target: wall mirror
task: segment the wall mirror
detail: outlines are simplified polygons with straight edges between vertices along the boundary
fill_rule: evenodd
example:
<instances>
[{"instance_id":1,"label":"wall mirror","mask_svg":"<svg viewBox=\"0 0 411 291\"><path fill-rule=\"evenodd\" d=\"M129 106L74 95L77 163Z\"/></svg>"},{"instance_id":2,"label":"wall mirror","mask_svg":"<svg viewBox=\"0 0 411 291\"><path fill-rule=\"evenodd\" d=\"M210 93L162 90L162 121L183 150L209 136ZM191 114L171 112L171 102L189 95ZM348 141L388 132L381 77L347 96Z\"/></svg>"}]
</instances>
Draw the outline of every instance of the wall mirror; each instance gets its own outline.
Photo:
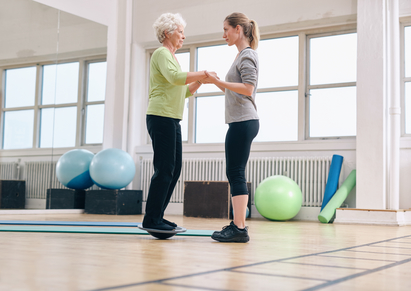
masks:
<instances>
[{"instance_id":1,"label":"wall mirror","mask_svg":"<svg viewBox=\"0 0 411 291\"><path fill-rule=\"evenodd\" d=\"M100 150L103 137L103 126L106 76L107 26L59 10L30 0L16 0L12 1L0 1L0 74L2 78L0 83L1 111L1 119L0 180L25 180L26 209L46 209L46 192L48 188L62 188L55 175L55 164L64 153L75 148L83 148L95 153Z\"/></svg>"}]
</instances>

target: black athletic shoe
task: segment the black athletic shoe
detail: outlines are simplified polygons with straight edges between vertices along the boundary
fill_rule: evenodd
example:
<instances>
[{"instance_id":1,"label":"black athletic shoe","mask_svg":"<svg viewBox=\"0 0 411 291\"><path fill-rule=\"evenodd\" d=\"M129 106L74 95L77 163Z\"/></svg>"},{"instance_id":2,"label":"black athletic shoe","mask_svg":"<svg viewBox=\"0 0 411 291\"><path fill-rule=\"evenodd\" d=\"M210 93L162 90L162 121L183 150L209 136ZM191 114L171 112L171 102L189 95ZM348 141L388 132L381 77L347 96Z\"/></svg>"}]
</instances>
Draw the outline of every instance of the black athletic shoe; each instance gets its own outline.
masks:
<instances>
[{"instance_id":1,"label":"black athletic shoe","mask_svg":"<svg viewBox=\"0 0 411 291\"><path fill-rule=\"evenodd\" d=\"M177 224L173 222L167 220L163 218L162 222L173 227L177 227Z\"/></svg>"},{"instance_id":2,"label":"black athletic shoe","mask_svg":"<svg viewBox=\"0 0 411 291\"><path fill-rule=\"evenodd\" d=\"M232 222L231 221L230 225L226 226L220 231L216 231L212 234L211 238L217 241L222 242L236 242L245 243L249 241L248 231L246 226L244 229L240 229Z\"/></svg>"},{"instance_id":3,"label":"black athletic shoe","mask_svg":"<svg viewBox=\"0 0 411 291\"><path fill-rule=\"evenodd\" d=\"M160 230L162 230L171 231L175 229L175 227L169 225L163 222L162 222L159 224L145 223L144 220L142 224L143 228L153 229Z\"/></svg>"}]
</instances>

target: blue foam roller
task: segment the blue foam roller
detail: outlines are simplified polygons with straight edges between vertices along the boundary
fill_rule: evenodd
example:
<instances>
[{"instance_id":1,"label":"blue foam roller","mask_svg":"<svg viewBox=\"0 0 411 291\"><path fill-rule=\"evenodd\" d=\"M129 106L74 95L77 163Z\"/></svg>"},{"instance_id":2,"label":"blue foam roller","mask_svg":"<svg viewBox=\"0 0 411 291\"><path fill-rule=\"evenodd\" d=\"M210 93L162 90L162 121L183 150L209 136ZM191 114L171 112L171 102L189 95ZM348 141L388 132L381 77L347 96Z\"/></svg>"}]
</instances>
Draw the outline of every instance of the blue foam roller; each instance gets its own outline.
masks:
<instances>
[{"instance_id":1,"label":"blue foam roller","mask_svg":"<svg viewBox=\"0 0 411 291\"><path fill-rule=\"evenodd\" d=\"M339 155L333 155L329 173L324 193L324 196L321 208L321 212L323 209L327 204L333 196L337 190L342 165L343 161L343 157Z\"/></svg>"}]
</instances>

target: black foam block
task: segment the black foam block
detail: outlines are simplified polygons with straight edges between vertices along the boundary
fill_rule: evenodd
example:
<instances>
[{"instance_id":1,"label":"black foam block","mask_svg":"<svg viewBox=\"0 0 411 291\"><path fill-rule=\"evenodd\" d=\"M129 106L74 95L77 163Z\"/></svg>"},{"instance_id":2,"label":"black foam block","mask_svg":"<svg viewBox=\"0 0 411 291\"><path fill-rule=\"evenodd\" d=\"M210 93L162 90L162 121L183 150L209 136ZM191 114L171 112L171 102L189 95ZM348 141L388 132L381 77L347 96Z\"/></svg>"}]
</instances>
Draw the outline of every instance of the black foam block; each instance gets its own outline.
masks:
<instances>
[{"instance_id":1,"label":"black foam block","mask_svg":"<svg viewBox=\"0 0 411 291\"><path fill-rule=\"evenodd\" d=\"M84 209L85 203L85 190L63 189L47 189L46 209Z\"/></svg>"},{"instance_id":2,"label":"black foam block","mask_svg":"<svg viewBox=\"0 0 411 291\"><path fill-rule=\"evenodd\" d=\"M216 218L223 218L228 219L232 218L230 186L227 181L184 181L184 216L191 217ZM248 206L249 208L251 217L251 201L250 197L251 189L251 183L247 183L249 198Z\"/></svg>"},{"instance_id":3,"label":"black foam block","mask_svg":"<svg viewBox=\"0 0 411 291\"><path fill-rule=\"evenodd\" d=\"M25 209L25 180L0 180L0 208L7 209Z\"/></svg>"},{"instance_id":4,"label":"black foam block","mask_svg":"<svg viewBox=\"0 0 411 291\"><path fill-rule=\"evenodd\" d=\"M85 209L85 213L92 214L100 214L123 215L133 215L142 213L142 190L86 190Z\"/></svg>"}]
</instances>

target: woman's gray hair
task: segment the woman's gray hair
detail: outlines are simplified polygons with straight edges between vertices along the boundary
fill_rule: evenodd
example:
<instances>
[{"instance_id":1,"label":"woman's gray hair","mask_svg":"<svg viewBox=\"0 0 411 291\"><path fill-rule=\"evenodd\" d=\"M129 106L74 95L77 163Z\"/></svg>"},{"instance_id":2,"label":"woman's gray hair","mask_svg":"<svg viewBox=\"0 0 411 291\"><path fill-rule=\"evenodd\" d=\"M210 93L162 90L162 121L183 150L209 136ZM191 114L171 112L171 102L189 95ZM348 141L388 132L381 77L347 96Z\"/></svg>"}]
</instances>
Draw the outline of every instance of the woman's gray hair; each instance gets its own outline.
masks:
<instances>
[{"instance_id":1,"label":"woman's gray hair","mask_svg":"<svg viewBox=\"0 0 411 291\"><path fill-rule=\"evenodd\" d=\"M172 34L178 27L180 25L184 27L186 26L186 22L185 21L179 13L174 14L170 13L164 13L157 19L153 25L153 27L155 30L156 35L160 43L164 43L163 42L165 38L165 31Z\"/></svg>"}]
</instances>

